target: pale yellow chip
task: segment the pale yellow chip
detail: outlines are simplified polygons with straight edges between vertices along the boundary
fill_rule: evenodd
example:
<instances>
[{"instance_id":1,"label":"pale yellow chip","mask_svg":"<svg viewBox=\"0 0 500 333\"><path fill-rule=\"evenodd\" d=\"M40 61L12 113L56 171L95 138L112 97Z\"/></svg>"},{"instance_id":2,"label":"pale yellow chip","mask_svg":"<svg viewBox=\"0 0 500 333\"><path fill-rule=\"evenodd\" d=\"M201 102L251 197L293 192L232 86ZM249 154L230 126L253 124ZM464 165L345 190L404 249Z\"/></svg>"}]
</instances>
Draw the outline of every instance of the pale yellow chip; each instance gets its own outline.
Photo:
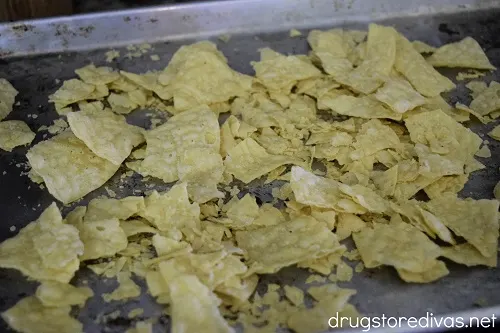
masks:
<instances>
[{"instance_id":1,"label":"pale yellow chip","mask_svg":"<svg viewBox=\"0 0 500 333\"><path fill-rule=\"evenodd\" d=\"M121 229L119 220L116 218L108 218L106 219L100 219L96 220L92 219L88 221L79 219L67 219L68 222L75 226L78 230L82 241L84 245L84 251L80 258L82 260L88 260L109 257L126 248L128 243L126 233Z\"/></svg>"},{"instance_id":2,"label":"pale yellow chip","mask_svg":"<svg viewBox=\"0 0 500 333\"><path fill-rule=\"evenodd\" d=\"M488 84L486 82L482 81L471 81L465 85L466 87L467 88L472 91L470 95L474 98L475 98L481 93L488 88Z\"/></svg>"},{"instance_id":3,"label":"pale yellow chip","mask_svg":"<svg viewBox=\"0 0 500 333\"><path fill-rule=\"evenodd\" d=\"M311 217L304 216L280 224L248 231L237 231L235 235L238 246L246 251L251 271L258 273L273 273L279 271L281 268L295 264L302 261L321 257L334 252L341 246L336 237L324 224Z\"/></svg>"},{"instance_id":4,"label":"pale yellow chip","mask_svg":"<svg viewBox=\"0 0 500 333\"><path fill-rule=\"evenodd\" d=\"M353 97L355 96L341 95L333 97L325 95L320 98L318 102L326 106L333 111L339 114L353 117L357 117L369 119L374 118L384 118L396 120L402 120L402 115L391 110L378 100L371 96Z\"/></svg>"},{"instance_id":5,"label":"pale yellow chip","mask_svg":"<svg viewBox=\"0 0 500 333\"><path fill-rule=\"evenodd\" d=\"M413 41L412 44L415 50L420 53L431 53L435 52L437 48L430 45L424 42L416 40L417 41Z\"/></svg>"},{"instance_id":6,"label":"pale yellow chip","mask_svg":"<svg viewBox=\"0 0 500 333\"><path fill-rule=\"evenodd\" d=\"M159 230L166 231L173 229L177 229L190 228L188 229L198 228L199 223L200 209L197 203L190 204L188 196L186 183L182 183L173 186L168 192L161 194L155 191L145 198L145 208L139 212L139 215L153 223Z\"/></svg>"},{"instance_id":7,"label":"pale yellow chip","mask_svg":"<svg viewBox=\"0 0 500 333\"><path fill-rule=\"evenodd\" d=\"M232 220L231 227L235 229L243 229L251 224L259 215L259 207L256 202L255 198L250 195L251 194L246 194L243 198L235 200L230 205L227 210L227 217Z\"/></svg>"},{"instance_id":8,"label":"pale yellow chip","mask_svg":"<svg viewBox=\"0 0 500 333\"><path fill-rule=\"evenodd\" d=\"M467 37L460 41L447 44L440 47L428 58L426 60L435 67L460 67L464 68L487 69L492 70L497 69L489 62L488 58L477 41L471 37Z\"/></svg>"},{"instance_id":9,"label":"pale yellow chip","mask_svg":"<svg viewBox=\"0 0 500 333\"><path fill-rule=\"evenodd\" d=\"M385 171L373 171L371 174L371 179L381 194L386 197L390 196L390 197L394 196L395 191L398 180L398 175L399 167L396 165Z\"/></svg>"},{"instance_id":10,"label":"pale yellow chip","mask_svg":"<svg viewBox=\"0 0 500 333\"><path fill-rule=\"evenodd\" d=\"M475 154L475 156L483 158L490 158L492 155L490 150L488 146L489 145L483 145Z\"/></svg>"},{"instance_id":11,"label":"pale yellow chip","mask_svg":"<svg viewBox=\"0 0 500 333\"><path fill-rule=\"evenodd\" d=\"M392 110L398 113L404 113L409 110L411 110L418 106L425 104L427 100L422 95L415 91L409 82L400 78L393 78L384 83L383 87L379 88L374 95L375 98L389 106Z\"/></svg>"},{"instance_id":12,"label":"pale yellow chip","mask_svg":"<svg viewBox=\"0 0 500 333\"><path fill-rule=\"evenodd\" d=\"M246 183L248 183L282 165L287 164L293 164L301 161L296 158L282 155L274 155L270 154L252 138L247 138L228 151L228 155L224 161L224 165L226 166L226 171L232 174L238 179Z\"/></svg>"},{"instance_id":13,"label":"pale yellow chip","mask_svg":"<svg viewBox=\"0 0 500 333\"><path fill-rule=\"evenodd\" d=\"M83 245L79 237L77 229L72 226L62 223L62 218L56 204L52 203L40 216L37 220L31 223L20 231L15 237L6 240L0 244L0 266L6 268L13 268L19 270L25 275L36 280L50 280L68 283L79 268L79 263L78 256L83 254Z\"/></svg>"},{"instance_id":14,"label":"pale yellow chip","mask_svg":"<svg viewBox=\"0 0 500 333\"><path fill-rule=\"evenodd\" d=\"M127 114L131 112L136 109L139 105L132 100L129 94L133 93L135 90L134 91L125 93L111 93L107 99L108 102L113 112L121 114Z\"/></svg>"},{"instance_id":15,"label":"pale yellow chip","mask_svg":"<svg viewBox=\"0 0 500 333\"><path fill-rule=\"evenodd\" d=\"M292 38L297 37L302 35L302 34L299 30L295 29L291 29L289 33L289 36Z\"/></svg>"},{"instance_id":16,"label":"pale yellow chip","mask_svg":"<svg viewBox=\"0 0 500 333\"><path fill-rule=\"evenodd\" d=\"M23 146L31 143L35 137L35 132L34 134L25 122L17 120L6 121L0 122L0 149L8 151L12 151L12 149L19 146Z\"/></svg>"},{"instance_id":17,"label":"pale yellow chip","mask_svg":"<svg viewBox=\"0 0 500 333\"><path fill-rule=\"evenodd\" d=\"M77 79L72 79L70 80L64 81L62 86L53 94L49 96L49 101L54 103L60 108L64 108L64 107L74 103L89 99L96 90L96 86L92 84L86 83Z\"/></svg>"},{"instance_id":18,"label":"pale yellow chip","mask_svg":"<svg viewBox=\"0 0 500 333\"><path fill-rule=\"evenodd\" d=\"M366 223L362 219L357 216L353 214L345 213L340 213L338 216L338 223L335 232L339 240L343 240L351 236L351 234L359 231L366 227Z\"/></svg>"},{"instance_id":19,"label":"pale yellow chip","mask_svg":"<svg viewBox=\"0 0 500 333\"><path fill-rule=\"evenodd\" d=\"M451 193L456 194L462 190L465 184L468 180L468 175L464 174L465 175L447 176L443 177L439 179L431 184L425 187L424 190L431 200L437 198L444 193Z\"/></svg>"},{"instance_id":20,"label":"pale yellow chip","mask_svg":"<svg viewBox=\"0 0 500 333\"><path fill-rule=\"evenodd\" d=\"M26 155L30 164L37 174L42 177L50 193L56 198L64 203L68 203L76 200L84 196L104 184L117 171L118 167L110 162L95 155L88 149L86 145L70 132L64 132L50 139L39 143L30 149Z\"/></svg>"},{"instance_id":21,"label":"pale yellow chip","mask_svg":"<svg viewBox=\"0 0 500 333\"><path fill-rule=\"evenodd\" d=\"M436 259L440 253L439 247L435 244L423 233L415 227L406 223L397 223L389 225L381 224L376 224L371 228L364 228L360 232L353 234L353 238L358 249L364 264L368 268L373 268L382 265L388 265L411 272L418 273L425 272L428 268L434 264Z\"/></svg>"},{"instance_id":22,"label":"pale yellow chip","mask_svg":"<svg viewBox=\"0 0 500 333\"><path fill-rule=\"evenodd\" d=\"M93 291L88 287L75 287L69 284L53 281L43 281L36 291L36 297L42 302L44 306L51 307L57 307L77 305L77 306L82 307L85 305L86 301L94 295Z\"/></svg>"},{"instance_id":23,"label":"pale yellow chip","mask_svg":"<svg viewBox=\"0 0 500 333\"><path fill-rule=\"evenodd\" d=\"M166 182L172 182L180 178L191 183L216 183L220 181L222 176L222 158L219 153L220 145L220 133L218 121L216 116L206 105L199 108L184 112L173 117L166 123L146 133L147 148L145 158L141 165L140 170L144 175L151 175L159 178Z\"/></svg>"},{"instance_id":24,"label":"pale yellow chip","mask_svg":"<svg viewBox=\"0 0 500 333\"><path fill-rule=\"evenodd\" d=\"M459 110L464 111L472 115L478 119L481 123L486 124L490 122L491 121L489 117L484 117L472 109L461 103L457 102L455 105L456 110Z\"/></svg>"},{"instance_id":25,"label":"pale yellow chip","mask_svg":"<svg viewBox=\"0 0 500 333\"><path fill-rule=\"evenodd\" d=\"M130 272L120 272L117 276L118 281L119 285L114 291L110 293L106 293L102 295L103 299L107 302L114 301L127 300L126 299L139 297L141 293L141 289L130 277Z\"/></svg>"},{"instance_id":26,"label":"pale yellow chip","mask_svg":"<svg viewBox=\"0 0 500 333\"><path fill-rule=\"evenodd\" d=\"M266 87L272 91L279 91L288 94L294 85L296 85L299 80L303 80L320 76L321 72L313 65L302 60L296 56L287 56L274 52L274 56L266 59L265 52L269 49L261 49L261 60L258 62L252 62L252 65L255 71L257 79Z\"/></svg>"},{"instance_id":27,"label":"pale yellow chip","mask_svg":"<svg viewBox=\"0 0 500 333\"><path fill-rule=\"evenodd\" d=\"M311 308L301 309L290 316L287 321L287 325L295 332L299 333L320 332L326 331L330 329L329 322L330 318L332 318L332 313L341 315L343 309L345 309L348 304L349 299L353 294L350 290L337 288L337 291L329 293Z\"/></svg>"},{"instance_id":28,"label":"pale yellow chip","mask_svg":"<svg viewBox=\"0 0 500 333\"><path fill-rule=\"evenodd\" d=\"M85 221L117 218L121 220L125 220L135 215L144 208L145 205L143 197L137 196L131 196L120 199L106 198L100 198L92 199L89 203L85 215Z\"/></svg>"},{"instance_id":29,"label":"pale yellow chip","mask_svg":"<svg viewBox=\"0 0 500 333\"><path fill-rule=\"evenodd\" d=\"M200 50L189 54L180 65L174 78L171 84L173 95L175 109L180 111L187 110L202 104L210 104L228 101L232 97L246 95L251 88L253 78L249 76L236 72L229 67L226 62L221 60L219 56L211 52Z\"/></svg>"},{"instance_id":30,"label":"pale yellow chip","mask_svg":"<svg viewBox=\"0 0 500 333\"><path fill-rule=\"evenodd\" d=\"M120 79L120 74L109 67L96 67L92 64L83 67L74 71L80 78L84 82L89 84L100 85L104 85L109 84L114 81Z\"/></svg>"},{"instance_id":31,"label":"pale yellow chip","mask_svg":"<svg viewBox=\"0 0 500 333\"><path fill-rule=\"evenodd\" d=\"M458 198L452 194L445 194L437 198L432 200L425 204L426 208L435 215L448 227L457 235L462 237L479 250L482 255L486 257L490 257L496 254L498 246L498 238L499 234L498 221L498 212L499 202L496 200L479 200L467 199L463 200Z\"/></svg>"},{"instance_id":32,"label":"pale yellow chip","mask_svg":"<svg viewBox=\"0 0 500 333\"><path fill-rule=\"evenodd\" d=\"M428 267L428 269L422 272L417 272L417 273L409 271L399 268L397 271L400 278L406 282L417 283L428 283L436 281L449 274L449 270L447 269L446 265L443 261L437 260L432 264L433 265Z\"/></svg>"},{"instance_id":33,"label":"pale yellow chip","mask_svg":"<svg viewBox=\"0 0 500 333\"><path fill-rule=\"evenodd\" d=\"M499 98L500 90L500 83L492 81L487 89L485 89L479 93L472 101L469 107L480 115L484 116L489 114L500 109L500 96Z\"/></svg>"},{"instance_id":34,"label":"pale yellow chip","mask_svg":"<svg viewBox=\"0 0 500 333\"><path fill-rule=\"evenodd\" d=\"M399 34L397 38L397 44L396 57L394 66L397 71L404 75L417 91L424 96L429 97L437 96L441 93L455 88L455 84L435 70L413 46L412 43L403 36Z\"/></svg>"},{"instance_id":35,"label":"pale yellow chip","mask_svg":"<svg viewBox=\"0 0 500 333\"><path fill-rule=\"evenodd\" d=\"M89 147L96 155L109 161L116 165L120 165L130 154L133 148L144 141L141 128L127 124L126 120L123 116L114 114L110 112L96 111L97 112L81 111L77 112L71 112L67 114L67 119L73 133Z\"/></svg>"},{"instance_id":36,"label":"pale yellow chip","mask_svg":"<svg viewBox=\"0 0 500 333\"><path fill-rule=\"evenodd\" d=\"M4 119L12 110L15 102L15 98L19 92L6 80L0 77L0 121Z\"/></svg>"},{"instance_id":37,"label":"pale yellow chip","mask_svg":"<svg viewBox=\"0 0 500 333\"><path fill-rule=\"evenodd\" d=\"M83 332L83 325L77 320L70 316L71 307L67 306L47 307L34 296L30 296L22 299L12 307L1 314L2 317L9 326L18 332L29 333L54 332L59 332L76 333Z\"/></svg>"},{"instance_id":38,"label":"pale yellow chip","mask_svg":"<svg viewBox=\"0 0 500 333\"><path fill-rule=\"evenodd\" d=\"M187 243L183 241L180 241L157 234L152 237L152 243L158 256L164 256L169 255L175 252L182 251L183 253L187 253L191 251L191 246Z\"/></svg>"},{"instance_id":39,"label":"pale yellow chip","mask_svg":"<svg viewBox=\"0 0 500 333\"><path fill-rule=\"evenodd\" d=\"M397 149L401 147L400 139L391 127L383 124L377 119L373 119L363 124L355 139L353 146L355 149L349 156L354 160L358 160L376 153L381 150L388 149Z\"/></svg>"},{"instance_id":40,"label":"pale yellow chip","mask_svg":"<svg viewBox=\"0 0 500 333\"><path fill-rule=\"evenodd\" d=\"M482 140L478 135L458 123L439 109L434 111L426 112L410 116L404 121L407 127L413 142L428 145L430 149L429 158L440 159L440 158L456 165L463 165L468 164L481 145ZM425 171L429 171L430 167L422 160L420 160L420 165ZM447 164L441 164L442 167L447 168Z\"/></svg>"},{"instance_id":41,"label":"pale yellow chip","mask_svg":"<svg viewBox=\"0 0 500 333\"><path fill-rule=\"evenodd\" d=\"M285 293L286 298L294 305L297 306L303 306L304 304L304 292L300 289L294 286L285 285L283 288Z\"/></svg>"},{"instance_id":42,"label":"pale yellow chip","mask_svg":"<svg viewBox=\"0 0 500 333\"><path fill-rule=\"evenodd\" d=\"M183 275L173 280L169 285L171 302L172 332L179 332L233 333L234 329L229 326L220 313L218 308L220 301L206 286L202 284L196 276L190 275ZM196 309L196 316L193 316L192 309Z\"/></svg>"},{"instance_id":43,"label":"pale yellow chip","mask_svg":"<svg viewBox=\"0 0 500 333\"><path fill-rule=\"evenodd\" d=\"M122 221L120 223L120 228L123 230L127 237L130 237L135 235L147 233L148 234L157 234L159 231L148 224L141 220L136 219L132 220Z\"/></svg>"},{"instance_id":44,"label":"pale yellow chip","mask_svg":"<svg viewBox=\"0 0 500 333\"><path fill-rule=\"evenodd\" d=\"M153 333L153 323L151 322L143 321L137 321L134 328L132 328L128 329L125 333Z\"/></svg>"},{"instance_id":45,"label":"pale yellow chip","mask_svg":"<svg viewBox=\"0 0 500 333\"><path fill-rule=\"evenodd\" d=\"M488 134L488 136L489 136L496 140L500 141L500 125L496 125Z\"/></svg>"},{"instance_id":46,"label":"pale yellow chip","mask_svg":"<svg viewBox=\"0 0 500 333\"><path fill-rule=\"evenodd\" d=\"M495 267L497 266L497 255L495 254L490 257L486 257L481 254L474 246L468 243L465 243L457 245L448 247L441 247L441 256L463 265L470 266L482 265L486 266Z\"/></svg>"}]
</instances>

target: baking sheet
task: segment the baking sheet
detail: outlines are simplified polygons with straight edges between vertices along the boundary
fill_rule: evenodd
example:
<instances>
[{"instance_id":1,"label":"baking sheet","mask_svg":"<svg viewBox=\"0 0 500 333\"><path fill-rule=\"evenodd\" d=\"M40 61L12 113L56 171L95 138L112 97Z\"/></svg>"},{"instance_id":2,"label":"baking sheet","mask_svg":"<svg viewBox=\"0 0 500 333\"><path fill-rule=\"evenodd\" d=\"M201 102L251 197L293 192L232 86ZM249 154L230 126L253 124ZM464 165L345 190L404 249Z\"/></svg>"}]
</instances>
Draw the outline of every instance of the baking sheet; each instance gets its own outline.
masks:
<instances>
[{"instance_id":1,"label":"baking sheet","mask_svg":"<svg viewBox=\"0 0 500 333\"><path fill-rule=\"evenodd\" d=\"M234 28L232 38L226 43L216 38L212 39L229 60L230 67L243 73L253 73L249 61L258 60L258 48L269 47L283 53L304 53L308 52L306 27L339 27L365 29L369 21L375 21L395 27L411 39L418 39L436 46L471 36L481 44L493 65L500 67L500 4L496 1L454 1L452 7L445 1L433 8L430 1L400 1L404 3L394 7L395 1L241 1L207 4L196 4L78 17L71 22L66 18L0 25L0 76L9 80L20 93L16 99L19 103L7 119L24 120L34 132L42 125L48 125L58 117L47 97L60 86L55 80L65 80L75 77L74 70L92 62L96 65L108 65L104 54L108 49L109 33L117 29L116 22L127 17L132 21L113 43L115 45L162 40L153 44L154 50L140 58L119 58L111 66L115 68L135 72L164 69L173 54L180 46L202 38L227 32L227 27ZM393 269L386 268L367 270L354 275L352 282L339 285L358 289L352 301L362 314L376 316L425 316L426 312L445 314L462 311L479 316L500 315L500 269L470 268L449 263L451 274L435 283L423 285L403 283ZM17 148L12 153L0 151L0 241L15 235L18 230L37 217L54 199L46 190L41 190L29 180L25 163L26 148ZM96 278L88 269L82 269L74 280L77 285L87 282L96 294L77 315L84 325L85 332L122 332L133 325L134 321L154 317L159 319L153 332L165 332L168 326L168 317L162 314L162 309L146 291L144 283L141 297L126 303L121 302L105 303L98 295L115 289L115 279L104 280ZM492 158L479 160L489 167L474 173L463 192L467 196L475 198L491 198L493 187L500 178L500 144L489 138ZM34 293L37 284L29 282L17 271L0 269L0 311L4 311L23 297ZM265 291L268 283L294 284L302 287L309 273L295 268L285 268L277 274L262 276L258 291ZM146 189L138 174L127 181L123 189L118 188L120 176L127 169L122 169L105 185L119 196L143 194ZM470 103L463 81L458 84L458 89L446 96L449 102ZM270 186L256 186L247 189L263 202L270 201ZM279 13L262 15L256 19L256 6L260 5L262 12L271 5L276 9L285 2L289 5ZM129 122L145 127L148 120L140 110L129 117ZM486 124L471 123L472 130L484 134L497 123ZM137 307L144 308L144 314L133 320L127 318L128 311ZM76 204L85 204L93 197L107 194L103 186ZM289 27L303 28L303 37L288 38ZM163 22L163 19L186 15L185 24ZM72 37L71 32L83 23L94 27ZM486 76L483 80L500 80L499 70ZM51 33L68 23L59 35L43 35L51 29ZM453 79L458 70L447 69L442 72ZM157 32L153 27L152 17L162 22ZM257 20L262 20L262 26L244 29ZM155 62L150 60L149 54L158 54L162 60ZM223 21L229 14L239 16L239 23L233 16L229 23ZM168 187L159 181L154 186L162 191ZM34 143L40 141L44 132L38 132ZM2 320L0 331L10 332ZM219 16L217 23L202 21ZM37 34L42 39L33 44L33 39ZM10 231L11 226L15 226L17 231ZM123 55L129 51L121 49ZM429 332L433 329L421 329Z\"/></svg>"}]
</instances>

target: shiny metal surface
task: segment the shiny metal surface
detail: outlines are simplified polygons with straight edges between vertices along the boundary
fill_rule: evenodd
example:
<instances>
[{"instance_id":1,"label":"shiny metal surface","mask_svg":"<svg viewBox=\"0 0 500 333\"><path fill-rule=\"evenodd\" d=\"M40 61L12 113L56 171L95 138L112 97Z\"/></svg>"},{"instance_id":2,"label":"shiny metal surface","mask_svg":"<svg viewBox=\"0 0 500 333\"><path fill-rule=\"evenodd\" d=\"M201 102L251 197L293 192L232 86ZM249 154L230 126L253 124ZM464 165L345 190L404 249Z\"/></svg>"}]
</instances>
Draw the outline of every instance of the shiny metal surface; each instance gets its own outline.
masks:
<instances>
[{"instance_id":1,"label":"shiny metal surface","mask_svg":"<svg viewBox=\"0 0 500 333\"><path fill-rule=\"evenodd\" d=\"M119 12L0 25L0 76L9 80L20 92L16 100L20 103L7 118L24 120L34 131L42 125L48 125L58 117L47 97L59 87L55 80L66 80L75 76L74 70L92 62L97 65L108 65L104 54L109 48L144 42L155 42L153 54L158 54L162 60L153 63L147 54L141 58L119 58L111 67L137 72L163 69L178 46L210 36L228 58L231 66L240 72L252 74L250 61L258 59L257 49L267 46L284 53L306 53L308 49L306 38L307 28L328 27L366 28L368 23L374 21L394 26L411 39L418 39L436 46L470 36L478 40L495 66L500 67L500 3L496 1L441 1L437 4L431 0L404 1L388 0L362 1L242 0L238 1L187 4ZM355 275L351 282L341 284L358 290L352 301L363 314L374 316L424 316L428 311L436 315L452 314L463 316L500 316L500 269L470 268L449 263L450 275L435 283L423 285L403 283L391 268L367 270ZM10 153L0 151L0 241L16 234L8 229L14 225L18 230L37 217L54 200L46 190L41 190L28 179L23 165L27 148L18 148ZM142 297L124 304L120 302L104 303L99 295L115 288L116 281L96 279L88 269L82 269L74 281L79 285L87 281L96 294L78 314L87 332L123 332L135 322L127 318L128 311L140 306L146 311L137 320L153 317L158 319L153 332L166 332L168 319L144 287ZM491 198L493 187L500 178L499 143L490 138L491 159L479 159L489 167L474 174L462 194L476 198ZM0 274L0 311L7 309L21 298L34 292L36 284L29 282L16 271L1 269ZM257 290L265 292L267 283L295 284L303 287L308 272L291 267L272 275L264 276ZM118 187L120 175L127 170L123 168L105 185L120 196L143 194L146 188L139 175L134 175L122 189ZM468 103L470 99L461 81L457 90L445 96L449 101ZM271 200L270 184L247 189L265 202ZM488 132L495 124L470 123L471 128L482 135ZM136 112L129 117L130 122L143 126L148 123L144 113ZM92 198L107 193L103 186L76 204L82 205ZM301 29L303 36L289 39L288 31L291 27ZM99 318L117 310L119 314L102 325ZM232 37L226 44L213 36L231 32ZM486 76L485 81L500 80L499 70ZM447 69L442 72L453 79L459 70ZM168 185L157 182L155 189L164 190ZM43 139L43 132L38 132L34 143ZM422 332L435 332L435 328L422 328ZM0 321L0 331L9 331ZM66 213L71 207L64 207Z\"/></svg>"}]
</instances>

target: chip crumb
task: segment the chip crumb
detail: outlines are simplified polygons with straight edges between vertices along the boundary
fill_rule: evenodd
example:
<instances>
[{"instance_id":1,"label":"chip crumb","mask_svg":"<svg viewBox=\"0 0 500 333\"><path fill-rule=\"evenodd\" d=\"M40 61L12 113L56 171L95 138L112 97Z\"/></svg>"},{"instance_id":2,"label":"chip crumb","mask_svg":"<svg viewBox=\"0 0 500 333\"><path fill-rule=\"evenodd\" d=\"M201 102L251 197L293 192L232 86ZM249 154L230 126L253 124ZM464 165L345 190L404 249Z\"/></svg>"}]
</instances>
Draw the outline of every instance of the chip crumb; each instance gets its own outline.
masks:
<instances>
[{"instance_id":1,"label":"chip crumb","mask_svg":"<svg viewBox=\"0 0 500 333\"><path fill-rule=\"evenodd\" d=\"M358 262L360 263L357 263L354 269L355 272L358 273L362 272L364 269L364 264L362 262Z\"/></svg>"},{"instance_id":2,"label":"chip crumb","mask_svg":"<svg viewBox=\"0 0 500 333\"><path fill-rule=\"evenodd\" d=\"M142 308L136 308L131 310L130 310L127 316L129 318L135 318L142 315L144 313L144 309Z\"/></svg>"},{"instance_id":3,"label":"chip crumb","mask_svg":"<svg viewBox=\"0 0 500 333\"><path fill-rule=\"evenodd\" d=\"M229 34L224 34L219 36L218 35L218 39L225 43L229 42L230 38L231 40L231 35Z\"/></svg>"},{"instance_id":4,"label":"chip crumb","mask_svg":"<svg viewBox=\"0 0 500 333\"><path fill-rule=\"evenodd\" d=\"M16 226L12 226L8 229L12 232L15 232L16 230Z\"/></svg>"},{"instance_id":5,"label":"chip crumb","mask_svg":"<svg viewBox=\"0 0 500 333\"><path fill-rule=\"evenodd\" d=\"M336 270L336 276L338 281L342 281L346 282L351 280L353 276L353 270L349 265L342 261L341 261Z\"/></svg>"},{"instance_id":6,"label":"chip crumb","mask_svg":"<svg viewBox=\"0 0 500 333\"><path fill-rule=\"evenodd\" d=\"M293 37L297 37L302 35L302 34L299 30L295 29L291 29L289 33L289 36L293 38Z\"/></svg>"},{"instance_id":7,"label":"chip crumb","mask_svg":"<svg viewBox=\"0 0 500 333\"><path fill-rule=\"evenodd\" d=\"M489 145L484 144L474 155L483 158L490 158L492 155L490 150L488 146Z\"/></svg>"},{"instance_id":8,"label":"chip crumb","mask_svg":"<svg viewBox=\"0 0 500 333\"><path fill-rule=\"evenodd\" d=\"M311 274L306 280L305 282L306 284L319 283L324 283L326 280L327 279L323 276L315 274Z\"/></svg>"},{"instance_id":9,"label":"chip crumb","mask_svg":"<svg viewBox=\"0 0 500 333\"><path fill-rule=\"evenodd\" d=\"M153 61L159 61L160 59L159 55L155 54L151 55L150 54L150 59Z\"/></svg>"}]
</instances>

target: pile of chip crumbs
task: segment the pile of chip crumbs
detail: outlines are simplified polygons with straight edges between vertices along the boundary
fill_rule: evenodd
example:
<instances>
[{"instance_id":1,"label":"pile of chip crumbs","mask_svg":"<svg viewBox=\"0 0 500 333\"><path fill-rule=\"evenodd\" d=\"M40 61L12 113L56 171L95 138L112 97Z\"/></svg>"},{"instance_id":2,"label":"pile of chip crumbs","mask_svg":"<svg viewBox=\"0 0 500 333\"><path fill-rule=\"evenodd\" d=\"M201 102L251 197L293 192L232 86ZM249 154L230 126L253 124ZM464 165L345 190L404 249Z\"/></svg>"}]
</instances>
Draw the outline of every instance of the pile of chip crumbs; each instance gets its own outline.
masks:
<instances>
[{"instance_id":1,"label":"pile of chip crumbs","mask_svg":"<svg viewBox=\"0 0 500 333\"><path fill-rule=\"evenodd\" d=\"M0 244L0 267L17 269L30 279L42 282L34 295L24 298L1 316L14 329L21 332L83 332L83 327L70 313L72 306L83 307L89 297L101 297L107 302L135 299L142 293L134 278L146 279L148 291L172 318L171 332L233 332L235 324L241 324L246 332L273 332L282 327L298 333L324 331L332 314L351 317L361 316L349 301L356 291L338 285L364 270L391 265L402 280L411 283L430 283L449 274L444 258L468 266L496 266L499 231L498 214L500 190L497 184L494 201L457 197L472 173L486 167L474 157L490 158L489 143L461 124L473 117L487 124L500 116L500 83L472 81L466 85L471 91L471 105L449 105L440 95L456 86L433 67L458 67L476 70L495 70L477 42L471 38L437 48L418 41L411 42L392 28L371 24L367 32L351 30L310 31L307 39L311 48L309 55L284 55L267 48L260 50L261 61L252 62L254 77L235 72L215 44L205 41L181 47L163 71L137 74L91 65L75 70L79 78L68 80L49 99L61 117L47 130L56 135L31 147L26 155L32 168L29 175L34 182L43 183L55 199L68 205L104 185L123 165L141 175L172 184L171 190L117 199L114 192L105 187L112 198L95 198L86 206L77 206L63 219L55 202L14 237ZM311 272L305 291L294 286L270 284L265 294L255 292L261 274L272 274L292 264ZM97 296L87 287L74 287L69 283L83 264L102 278L117 278L119 285L113 292ZM21 121L0 122L0 148L7 150L32 142L34 135ZM147 129L128 124L125 115L143 107L172 115L165 123L154 122ZM6 80L0 80L0 119L11 112L17 92ZM274 201L259 204L244 186L282 184L273 188ZM127 333L151 332L155 320L138 321ZM500 125L487 134L495 140L500 140ZM460 79L477 78L484 72L460 74ZM357 248L349 251L343 241L351 237ZM128 48L139 56L151 47ZM142 315L142 308L129 312L130 319ZM108 62L119 56L117 52L109 51ZM415 200L416 193L426 195L428 200ZM220 126L218 115L229 114ZM345 260L357 262L354 270ZM294 29L292 37L302 34Z\"/></svg>"}]
</instances>

